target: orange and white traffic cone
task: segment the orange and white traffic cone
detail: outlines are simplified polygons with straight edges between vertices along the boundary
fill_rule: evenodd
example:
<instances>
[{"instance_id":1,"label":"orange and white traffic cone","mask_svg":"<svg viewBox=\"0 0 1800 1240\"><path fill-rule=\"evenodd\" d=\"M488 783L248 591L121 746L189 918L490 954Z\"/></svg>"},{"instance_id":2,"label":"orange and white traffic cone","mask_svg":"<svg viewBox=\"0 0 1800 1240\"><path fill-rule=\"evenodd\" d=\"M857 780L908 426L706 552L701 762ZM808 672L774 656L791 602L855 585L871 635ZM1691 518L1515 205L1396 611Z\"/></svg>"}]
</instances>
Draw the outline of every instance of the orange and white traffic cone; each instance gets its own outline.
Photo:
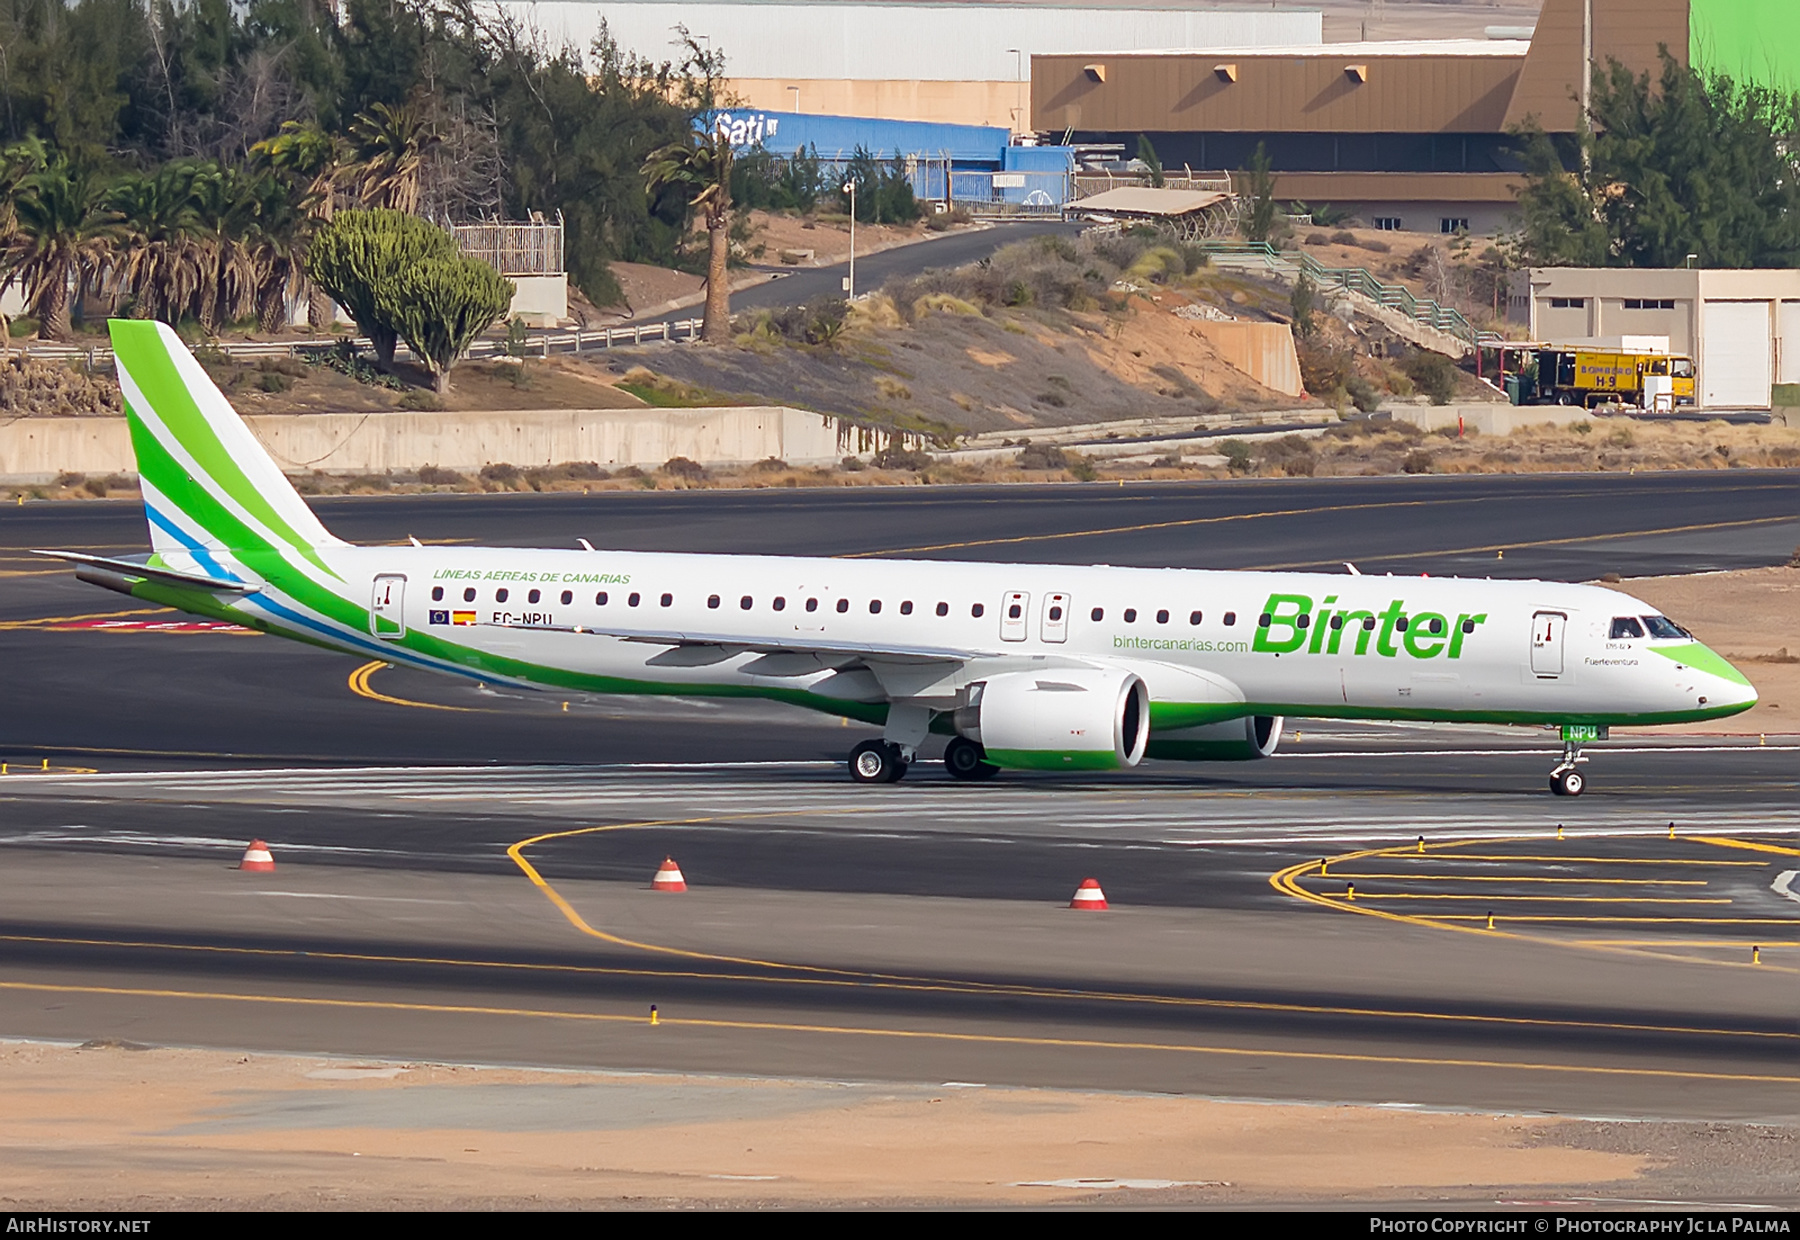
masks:
<instances>
[{"instance_id":1,"label":"orange and white traffic cone","mask_svg":"<svg viewBox=\"0 0 1800 1240\"><path fill-rule=\"evenodd\" d=\"M687 890L687 885L681 871L672 858L666 858L656 873L651 884L652 890L670 892L683 892Z\"/></svg>"},{"instance_id":2,"label":"orange and white traffic cone","mask_svg":"<svg viewBox=\"0 0 1800 1240\"><path fill-rule=\"evenodd\" d=\"M238 868L243 871L264 872L274 871L276 866L268 846L262 839L255 839L248 845Z\"/></svg>"},{"instance_id":3,"label":"orange and white traffic cone","mask_svg":"<svg viewBox=\"0 0 1800 1240\"><path fill-rule=\"evenodd\" d=\"M1094 911L1105 911L1108 905L1102 889L1095 878L1084 879L1071 900L1070 908Z\"/></svg>"}]
</instances>

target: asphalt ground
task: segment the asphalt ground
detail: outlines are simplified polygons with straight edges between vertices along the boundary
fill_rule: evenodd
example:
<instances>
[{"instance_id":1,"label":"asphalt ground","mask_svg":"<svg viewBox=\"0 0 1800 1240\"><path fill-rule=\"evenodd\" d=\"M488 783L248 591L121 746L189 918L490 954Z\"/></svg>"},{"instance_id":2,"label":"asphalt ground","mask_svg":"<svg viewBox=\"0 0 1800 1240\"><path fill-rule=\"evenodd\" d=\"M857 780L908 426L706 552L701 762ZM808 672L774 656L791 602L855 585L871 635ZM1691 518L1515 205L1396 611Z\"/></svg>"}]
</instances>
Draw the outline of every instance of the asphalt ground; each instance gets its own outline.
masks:
<instances>
[{"instance_id":1,"label":"asphalt ground","mask_svg":"<svg viewBox=\"0 0 1800 1240\"><path fill-rule=\"evenodd\" d=\"M1593 791L1571 803L1544 791L1553 744L1535 732L1307 725L1275 761L1226 767L1155 767L1110 781L1016 776L969 788L922 767L896 788L852 789L836 767L860 731L773 705L504 695L253 636L137 627L167 622L18 555L32 545L143 548L135 505L30 505L1 513L0 614L8 707L0 716L0 1034L495 1062L1076 1086L1581 1114L1794 1120L1800 1113L1800 905L1774 888L1800 861L1800 764L1790 741L1627 740L1593 748ZM403 498L322 503L326 523L359 542L422 538L859 554L938 546L930 555L1234 566L1329 562L1354 540L1361 568L1586 576L1780 563L1800 537L1795 474L1735 472L1691 475L1398 480L1010 490ZM251 835L271 840L281 865L273 876L229 869ZM1083 877L1100 877L1114 908L1094 915L1063 907ZM693 889L675 896L645 890L662 857L677 856Z\"/></svg>"},{"instance_id":2,"label":"asphalt ground","mask_svg":"<svg viewBox=\"0 0 1800 1240\"><path fill-rule=\"evenodd\" d=\"M857 257L856 280L858 294L878 289L891 280L913 276L932 269L953 268L982 260L1004 246L1042 235L1078 236L1083 226L1052 219L999 224L975 230L947 233L925 241ZM733 313L802 305L817 298L842 298L850 267L847 262L816 268L799 268L773 265L762 268L778 278L732 293L730 302ZM690 319L698 312L694 306L643 319L645 323Z\"/></svg>"}]
</instances>

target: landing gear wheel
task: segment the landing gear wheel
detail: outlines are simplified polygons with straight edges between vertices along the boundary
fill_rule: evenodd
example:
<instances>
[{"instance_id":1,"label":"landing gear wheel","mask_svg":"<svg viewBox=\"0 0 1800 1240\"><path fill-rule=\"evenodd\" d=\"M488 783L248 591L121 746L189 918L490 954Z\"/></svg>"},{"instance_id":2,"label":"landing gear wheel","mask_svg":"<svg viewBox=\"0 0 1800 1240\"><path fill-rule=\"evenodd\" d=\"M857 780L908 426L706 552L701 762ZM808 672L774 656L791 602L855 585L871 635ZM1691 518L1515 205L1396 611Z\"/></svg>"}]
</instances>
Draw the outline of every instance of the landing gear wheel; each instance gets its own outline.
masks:
<instances>
[{"instance_id":1,"label":"landing gear wheel","mask_svg":"<svg viewBox=\"0 0 1800 1240\"><path fill-rule=\"evenodd\" d=\"M959 736L952 739L946 747L943 760L946 769L951 776L960 780L977 781L990 779L999 772L997 767L985 761L985 751L982 746L964 737Z\"/></svg>"},{"instance_id":2,"label":"landing gear wheel","mask_svg":"<svg viewBox=\"0 0 1800 1240\"><path fill-rule=\"evenodd\" d=\"M897 747L885 741L872 740L859 743L851 752L848 763L849 771L853 780L860 783L890 783L902 778L909 765L901 755Z\"/></svg>"},{"instance_id":3,"label":"landing gear wheel","mask_svg":"<svg viewBox=\"0 0 1800 1240\"><path fill-rule=\"evenodd\" d=\"M1552 773L1549 783L1550 789L1555 795L1572 797L1581 795L1585 788L1585 776L1577 769L1572 767Z\"/></svg>"}]
</instances>

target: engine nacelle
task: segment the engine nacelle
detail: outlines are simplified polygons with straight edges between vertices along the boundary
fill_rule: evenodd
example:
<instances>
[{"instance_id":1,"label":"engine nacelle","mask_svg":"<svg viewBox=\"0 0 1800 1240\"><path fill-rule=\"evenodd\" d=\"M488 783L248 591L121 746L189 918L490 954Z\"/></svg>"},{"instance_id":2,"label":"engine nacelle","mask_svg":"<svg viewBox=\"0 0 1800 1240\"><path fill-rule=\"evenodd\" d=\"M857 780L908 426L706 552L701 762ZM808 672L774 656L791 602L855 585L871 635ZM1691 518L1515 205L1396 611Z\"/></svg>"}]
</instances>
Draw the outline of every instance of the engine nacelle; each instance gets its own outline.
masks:
<instances>
[{"instance_id":1,"label":"engine nacelle","mask_svg":"<svg viewBox=\"0 0 1800 1240\"><path fill-rule=\"evenodd\" d=\"M969 703L954 713L956 731L983 746L989 763L1012 769L1097 770L1134 767L1143 757L1149 737L1149 695L1141 677L1123 669L1055 668L1040 672L1002 673L969 687Z\"/></svg>"},{"instance_id":2,"label":"engine nacelle","mask_svg":"<svg viewBox=\"0 0 1800 1240\"><path fill-rule=\"evenodd\" d=\"M1157 733L1147 747L1147 756L1158 759L1185 761L1248 761L1270 757L1277 751L1284 725L1284 716L1247 716L1233 720Z\"/></svg>"}]
</instances>

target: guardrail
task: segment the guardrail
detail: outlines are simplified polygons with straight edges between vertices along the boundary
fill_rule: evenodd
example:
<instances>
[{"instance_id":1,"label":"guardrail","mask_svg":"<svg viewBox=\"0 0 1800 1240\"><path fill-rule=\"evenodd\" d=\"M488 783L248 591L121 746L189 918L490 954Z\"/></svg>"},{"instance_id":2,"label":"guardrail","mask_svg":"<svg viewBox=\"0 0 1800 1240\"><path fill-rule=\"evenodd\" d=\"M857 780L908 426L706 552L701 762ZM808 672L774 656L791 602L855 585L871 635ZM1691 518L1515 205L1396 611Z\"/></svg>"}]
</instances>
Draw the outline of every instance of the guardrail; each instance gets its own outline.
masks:
<instances>
[{"instance_id":1,"label":"guardrail","mask_svg":"<svg viewBox=\"0 0 1800 1240\"><path fill-rule=\"evenodd\" d=\"M1481 333L1459 310L1445 306L1433 299L1420 297L1404 286L1384 282L1363 267L1336 268L1327 266L1303 251L1297 257L1282 253L1267 243L1200 242L1213 257L1252 259L1261 260L1270 270L1306 274L1323 289L1340 289L1399 312L1423 325L1457 337L1473 345L1484 343L1484 337L1499 340L1495 333Z\"/></svg>"},{"instance_id":2,"label":"guardrail","mask_svg":"<svg viewBox=\"0 0 1800 1240\"><path fill-rule=\"evenodd\" d=\"M648 343L693 341L699 338L703 319L687 319L600 329L595 331L549 331L527 336L523 355L547 357L556 352L573 354ZM206 347L232 360L274 357L298 357L332 351L345 341L359 353L373 347L364 337L340 337L326 340L284 341L232 341ZM13 346L14 353L45 360L82 360L91 368L110 367L114 358L110 347L28 342ZM464 358L488 359L507 356L507 344L503 338L483 337L473 343ZM410 359L411 351L402 343L396 350L396 357Z\"/></svg>"}]
</instances>

